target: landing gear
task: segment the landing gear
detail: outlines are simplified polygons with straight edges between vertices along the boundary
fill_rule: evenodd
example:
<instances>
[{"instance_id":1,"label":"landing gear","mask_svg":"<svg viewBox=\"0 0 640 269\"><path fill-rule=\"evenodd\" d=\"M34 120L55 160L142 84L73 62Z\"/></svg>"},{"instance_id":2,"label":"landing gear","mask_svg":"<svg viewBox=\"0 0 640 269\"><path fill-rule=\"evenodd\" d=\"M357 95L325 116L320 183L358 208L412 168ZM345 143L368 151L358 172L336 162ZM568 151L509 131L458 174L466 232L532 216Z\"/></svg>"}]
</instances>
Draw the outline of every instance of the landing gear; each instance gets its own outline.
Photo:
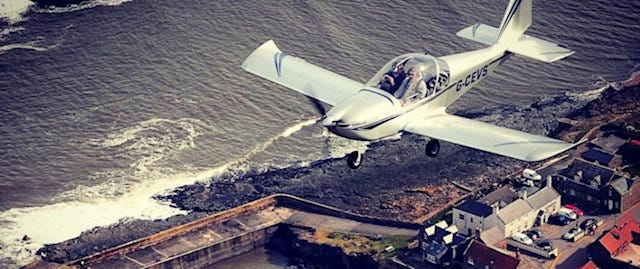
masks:
<instances>
[{"instance_id":1,"label":"landing gear","mask_svg":"<svg viewBox=\"0 0 640 269\"><path fill-rule=\"evenodd\" d=\"M431 157L435 157L438 153L440 148L440 144L438 140L434 139L432 139L427 142L425 152L427 156Z\"/></svg>"},{"instance_id":2,"label":"landing gear","mask_svg":"<svg viewBox=\"0 0 640 269\"><path fill-rule=\"evenodd\" d=\"M357 151L353 151L353 152L347 155L347 163L349 167L353 169L357 169L362 163L362 155L361 153Z\"/></svg>"}]
</instances>

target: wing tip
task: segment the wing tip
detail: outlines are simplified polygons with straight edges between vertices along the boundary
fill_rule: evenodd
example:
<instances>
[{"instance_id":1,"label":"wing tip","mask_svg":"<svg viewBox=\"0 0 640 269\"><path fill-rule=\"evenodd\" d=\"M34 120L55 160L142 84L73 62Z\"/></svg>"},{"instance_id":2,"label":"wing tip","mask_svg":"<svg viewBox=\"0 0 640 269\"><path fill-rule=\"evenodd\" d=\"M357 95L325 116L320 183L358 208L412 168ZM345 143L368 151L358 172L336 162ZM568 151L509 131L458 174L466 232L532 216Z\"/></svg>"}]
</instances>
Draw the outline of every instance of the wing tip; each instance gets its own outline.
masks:
<instances>
[{"instance_id":1,"label":"wing tip","mask_svg":"<svg viewBox=\"0 0 640 269\"><path fill-rule=\"evenodd\" d=\"M554 151L550 151L544 148L530 153L521 160L531 162L536 162L545 160L558 155L564 152L574 148L589 140L587 138L583 138L575 143L565 143L567 142L562 143L563 147Z\"/></svg>"}]
</instances>

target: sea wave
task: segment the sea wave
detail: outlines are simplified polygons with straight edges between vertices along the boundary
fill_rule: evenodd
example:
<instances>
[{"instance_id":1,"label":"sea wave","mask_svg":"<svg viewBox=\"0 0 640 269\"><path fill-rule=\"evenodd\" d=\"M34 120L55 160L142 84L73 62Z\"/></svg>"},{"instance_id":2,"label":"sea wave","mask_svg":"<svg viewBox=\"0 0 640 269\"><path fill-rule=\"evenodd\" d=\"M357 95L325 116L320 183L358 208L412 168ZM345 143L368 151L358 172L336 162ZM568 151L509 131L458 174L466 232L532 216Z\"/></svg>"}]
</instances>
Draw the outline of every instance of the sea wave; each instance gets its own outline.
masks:
<instances>
[{"instance_id":1,"label":"sea wave","mask_svg":"<svg viewBox=\"0 0 640 269\"><path fill-rule=\"evenodd\" d=\"M92 1L83 2L78 4L71 4L65 7L49 6L42 8L34 8L33 12L42 13L64 13L73 12L86 9L94 8L100 6L118 6L127 2L130 2L134 0L96 0Z\"/></svg>"},{"instance_id":2,"label":"sea wave","mask_svg":"<svg viewBox=\"0 0 640 269\"><path fill-rule=\"evenodd\" d=\"M112 133L101 139L95 139L88 142L90 145L107 149L116 149L117 154L134 154L140 160L131 167L144 166L145 173L138 175L148 180L117 180L128 175L128 171L108 170L92 175L106 180L97 186L79 186L75 189L61 194L58 203L38 207L14 208L0 213L0 257L10 257L11 261L2 263L23 266L34 259L36 251L46 244L56 243L79 236L84 231L97 227L106 226L130 219L165 219L174 215L187 213L155 198L170 193L181 186L225 178L232 178L249 173L259 174L276 168L265 165L258 166L249 160L255 155L265 150L278 140L292 135L306 126L316 123L317 119L307 119L287 127L281 132L242 156L209 169L181 172L163 170L164 176L155 173L149 163L150 159L157 160L184 149L194 147L194 140L206 126L202 121L187 118L178 120L160 119L151 119ZM170 145L171 149L159 149ZM175 135L182 131L182 136ZM302 163L288 165L303 165Z\"/></svg>"},{"instance_id":3,"label":"sea wave","mask_svg":"<svg viewBox=\"0 0 640 269\"><path fill-rule=\"evenodd\" d=\"M63 42L60 40L55 43L51 44L47 44L47 41L42 37L25 43L17 43L0 46L0 54L16 49L22 49L38 51L42 52L43 51L47 51L56 48Z\"/></svg>"}]
</instances>

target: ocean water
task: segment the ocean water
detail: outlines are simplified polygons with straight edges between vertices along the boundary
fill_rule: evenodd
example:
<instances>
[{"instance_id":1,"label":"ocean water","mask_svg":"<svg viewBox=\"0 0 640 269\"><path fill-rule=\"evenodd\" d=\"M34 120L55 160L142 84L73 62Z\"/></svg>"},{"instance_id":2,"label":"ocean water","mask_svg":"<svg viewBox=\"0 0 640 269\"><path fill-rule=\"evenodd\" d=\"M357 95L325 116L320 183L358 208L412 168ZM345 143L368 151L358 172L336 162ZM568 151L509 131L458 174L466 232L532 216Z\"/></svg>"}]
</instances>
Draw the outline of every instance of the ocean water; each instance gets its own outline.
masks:
<instances>
[{"instance_id":1,"label":"ocean water","mask_svg":"<svg viewBox=\"0 0 640 269\"><path fill-rule=\"evenodd\" d=\"M456 31L477 22L498 26L508 1L424 1L419 5L396 1L232 1L97 0L62 8L39 8L27 0L0 0L0 262L0 267L15 267L32 260L38 247L78 236L82 231L130 218L156 219L186 213L151 198L182 185L216 179L219 175L261 171L293 165L300 165L367 147L366 143L349 141L329 134L316 124L317 114L304 96L243 72L240 65L250 52L265 41L273 38L281 49L308 61L364 83L389 59L406 52L425 51L438 56L479 48L483 45L454 36ZM577 53L552 65L512 56L496 73L455 103L450 112L462 112L480 108L499 113L504 106L527 107L540 100L574 97L576 103L590 100L596 80L617 81L625 78L640 65L640 1L595 1L543 0L534 2L534 21L527 34L560 43ZM20 240L26 235L32 240Z\"/></svg>"}]
</instances>

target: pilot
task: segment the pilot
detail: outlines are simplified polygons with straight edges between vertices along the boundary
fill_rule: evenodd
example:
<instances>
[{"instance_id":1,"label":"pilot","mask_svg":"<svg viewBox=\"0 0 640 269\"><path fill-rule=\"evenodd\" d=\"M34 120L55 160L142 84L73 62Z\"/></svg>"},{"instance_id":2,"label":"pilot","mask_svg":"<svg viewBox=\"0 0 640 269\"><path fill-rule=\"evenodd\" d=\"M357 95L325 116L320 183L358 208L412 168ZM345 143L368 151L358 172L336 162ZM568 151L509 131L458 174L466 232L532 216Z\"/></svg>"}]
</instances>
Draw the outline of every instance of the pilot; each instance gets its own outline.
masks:
<instances>
[{"instance_id":1,"label":"pilot","mask_svg":"<svg viewBox=\"0 0 640 269\"><path fill-rule=\"evenodd\" d=\"M408 77L404 79L402 83L394 94L395 97L399 99L404 103L408 101L412 101L424 98L427 92L427 88L426 84L422 78L421 74L414 68L410 68L408 72Z\"/></svg>"},{"instance_id":2,"label":"pilot","mask_svg":"<svg viewBox=\"0 0 640 269\"><path fill-rule=\"evenodd\" d=\"M378 85L379 88L392 94L393 94L392 88L394 87L395 83L394 78L391 76L387 74L384 74L382 79Z\"/></svg>"},{"instance_id":3,"label":"pilot","mask_svg":"<svg viewBox=\"0 0 640 269\"><path fill-rule=\"evenodd\" d=\"M394 94L398 89L406 77L405 73L404 72L404 64L405 63L401 62L391 71L385 74L389 76L393 79L393 83L392 87L388 91L389 93Z\"/></svg>"}]
</instances>

